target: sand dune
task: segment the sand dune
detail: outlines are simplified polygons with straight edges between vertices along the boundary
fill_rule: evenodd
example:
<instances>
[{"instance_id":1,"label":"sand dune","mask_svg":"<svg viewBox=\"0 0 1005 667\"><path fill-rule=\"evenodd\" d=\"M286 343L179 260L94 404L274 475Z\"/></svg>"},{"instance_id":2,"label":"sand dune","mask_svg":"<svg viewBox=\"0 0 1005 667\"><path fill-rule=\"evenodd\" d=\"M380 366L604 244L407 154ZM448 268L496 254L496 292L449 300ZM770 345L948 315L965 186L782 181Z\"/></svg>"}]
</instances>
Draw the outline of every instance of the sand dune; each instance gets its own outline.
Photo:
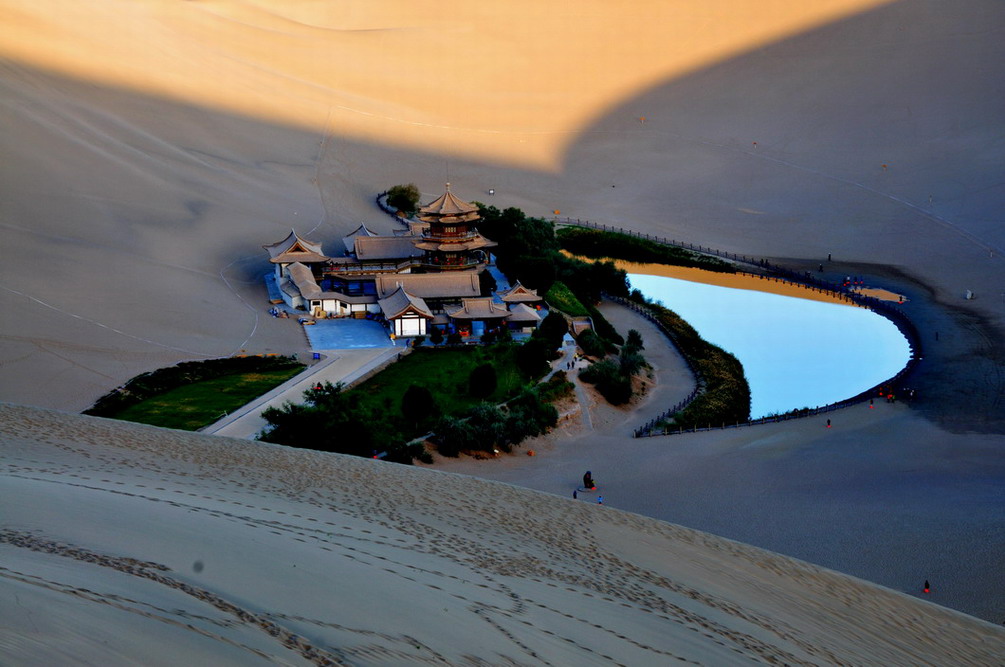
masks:
<instances>
[{"instance_id":1,"label":"sand dune","mask_svg":"<svg viewBox=\"0 0 1005 667\"><path fill-rule=\"evenodd\" d=\"M1005 632L982 621L840 574L734 542L608 508L455 475L218 437L187 434L29 408L2 406L1 431L6 469L1 481L5 502L0 585L13 604L4 606L0 644L6 662L108 662L248 664L274 662L317 664L661 664L678 659L713 665L777 661L792 664L991 664L1005 649Z\"/></svg>"},{"instance_id":2,"label":"sand dune","mask_svg":"<svg viewBox=\"0 0 1005 667\"><path fill-rule=\"evenodd\" d=\"M375 192L413 180L430 199L450 180L460 195L530 212L587 218L815 270L830 253L824 276L866 275L870 286L907 296L906 309L923 331L925 360L912 380L920 400L882 414L843 411L826 443L811 424L683 438L682 445L632 442L627 414L598 412L599 437L540 443L541 457L468 470L565 495L568 477L596 452L625 491L615 506L804 557L909 592L934 569L948 584L938 602L1000 623L1005 565L1001 455L1005 430L1005 337L1002 109L1005 105L1005 15L993 0L782 3L647 3L630 12L609 3L452 3L437 14L411 3L133 2L0 3L0 233L0 401L76 411L136 374L183 360L241 352L304 352L308 342L294 321L269 318L261 276L268 268L261 246L296 230L331 245L361 222L384 232L393 224L371 204ZM865 662L946 662L957 648L931 643L966 638L974 621L799 564L782 578L751 562L790 562L707 537L716 563L731 549L742 555L714 577L679 542L692 533L613 512L577 507L602 536L619 530L636 544L630 558L617 549L580 563L566 551L583 517L562 514L556 501L457 478L427 487L387 484L415 472L337 460L365 480L331 502L327 484L268 467L277 450L145 430L116 458L93 430L114 427L8 407L3 418L5 451L36 452L28 477L87 475L89 485L134 493L136 484L165 490L157 500L5 476L4 523L24 547L3 546L31 578L30 612L15 615L18 655L59 656L79 642L102 658L139 655L131 629L223 662L279 653L261 622L339 635L328 644L365 647L337 659L378 663L476 655L535 662L520 644L556 662L617 646L622 663L665 661L665 651L717 663L722 656L830 663L830 653ZM274 583L277 560L241 567L242 554L274 547L283 561L309 569L289 590L308 591L328 565L314 548L335 547L298 523L272 525L280 509L410 546L428 529L436 543L395 554L382 586L394 605L350 592L356 614L386 620L358 626L341 615L331 628L301 619L333 619ZM191 457L226 446L246 457L233 474L139 451L137 442L160 442ZM807 576L880 596L878 609L820 595ZM497 508L489 516L408 509L438 504L441 492ZM472 559L443 545L459 534L456 516L479 526ZM427 614L442 604L432 584L456 593L446 613L465 618L447 633ZM556 584L528 612L516 573ZM382 545L356 541L344 556L392 558ZM570 592L544 569L552 555L573 573ZM135 566L171 580L121 574L127 557L171 567ZM306 511L305 501L350 508L335 521ZM65 632L66 643L30 644L43 608L46 638ZM549 536L514 550L520 524ZM254 597L273 605L245 605L242 582L264 580ZM458 629L494 628L486 649ZM224 604L260 615L236 628ZM664 469L694 494L666 495ZM54 452L41 434L75 425ZM237 553L223 540L193 553L220 531L246 548ZM352 587L374 570L361 564L342 578ZM690 571L696 599L670 585ZM541 505L556 528L542 529L529 508ZM625 583L617 596L578 582ZM95 573L81 562L93 555L114 564ZM187 579L197 559L214 581ZM155 533L167 535L149 550L129 550ZM193 602L181 582L216 596ZM121 534L102 527L108 514L122 517ZM648 403L637 416L644 421L664 407ZM418 511L423 531L401 532ZM900 658L875 659L896 642ZM243 470L259 488L237 486ZM381 491L370 505L352 497ZM35 440L14 425L32 423ZM703 601L721 595L734 608Z\"/></svg>"}]
</instances>

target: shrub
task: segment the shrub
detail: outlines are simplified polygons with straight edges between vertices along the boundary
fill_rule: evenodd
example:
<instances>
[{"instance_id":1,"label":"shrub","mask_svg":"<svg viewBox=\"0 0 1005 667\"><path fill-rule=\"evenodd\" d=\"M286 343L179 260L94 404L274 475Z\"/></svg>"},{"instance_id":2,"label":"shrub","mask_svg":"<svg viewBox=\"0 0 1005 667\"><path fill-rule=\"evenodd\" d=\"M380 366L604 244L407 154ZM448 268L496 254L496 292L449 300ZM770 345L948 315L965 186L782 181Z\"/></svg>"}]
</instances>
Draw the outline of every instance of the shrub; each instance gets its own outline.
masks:
<instances>
[{"instance_id":1,"label":"shrub","mask_svg":"<svg viewBox=\"0 0 1005 667\"><path fill-rule=\"evenodd\" d=\"M402 396L401 411L406 420L417 429L420 424L433 420L438 410L432 395L428 388L411 384Z\"/></svg>"},{"instance_id":2,"label":"shrub","mask_svg":"<svg viewBox=\"0 0 1005 667\"><path fill-rule=\"evenodd\" d=\"M641 370L646 364L644 357L638 351L627 346L620 351L619 360L620 371L622 375L629 376L633 375Z\"/></svg>"},{"instance_id":3,"label":"shrub","mask_svg":"<svg viewBox=\"0 0 1005 667\"><path fill-rule=\"evenodd\" d=\"M483 403L470 410L468 424L475 436L468 448L478 450L491 452L498 448L504 451L510 451L510 441L507 435L507 416L498 407Z\"/></svg>"},{"instance_id":4,"label":"shrub","mask_svg":"<svg viewBox=\"0 0 1005 667\"><path fill-rule=\"evenodd\" d=\"M631 329L628 333L625 346L636 350L640 350L644 349L643 340L641 335L636 329Z\"/></svg>"},{"instance_id":5,"label":"shrub","mask_svg":"<svg viewBox=\"0 0 1005 667\"><path fill-rule=\"evenodd\" d=\"M569 331L568 324L564 316L557 312L553 311L547 315L542 323L534 333L534 337L544 339L549 345L552 350L559 348L565 335Z\"/></svg>"},{"instance_id":6,"label":"shrub","mask_svg":"<svg viewBox=\"0 0 1005 667\"><path fill-rule=\"evenodd\" d=\"M553 351L548 342L541 338L531 338L518 348L516 354L516 364L526 378L537 378L549 370L548 362L552 357Z\"/></svg>"},{"instance_id":7,"label":"shrub","mask_svg":"<svg viewBox=\"0 0 1005 667\"><path fill-rule=\"evenodd\" d=\"M417 187L413 182L405 185L396 185L390 188L387 193L387 201L389 205L409 215L415 214L421 196Z\"/></svg>"},{"instance_id":8,"label":"shrub","mask_svg":"<svg viewBox=\"0 0 1005 667\"><path fill-rule=\"evenodd\" d=\"M304 392L305 404L286 404L280 408L268 407L261 414L269 426L258 436L260 440L273 443L362 456L372 456L376 443L384 440L374 427L381 422L375 412L363 413L357 401L343 391L343 385L327 383L311 388Z\"/></svg>"},{"instance_id":9,"label":"shrub","mask_svg":"<svg viewBox=\"0 0 1005 667\"><path fill-rule=\"evenodd\" d=\"M433 327L430 336L430 341L435 345L439 345L443 342L444 338L442 331L437 327Z\"/></svg>"},{"instance_id":10,"label":"shrub","mask_svg":"<svg viewBox=\"0 0 1005 667\"><path fill-rule=\"evenodd\" d=\"M495 368L492 364L486 363L474 368L470 374L469 379L469 393L473 396L480 398L487 398L493 394L497 387L497 376Z\"/></svg>"},{"instance_id":11,"label":"shrub","mask_svg":"<svg viewBox=\"0 0 1005 667\"><path fill-rule=\"evenodd\" d=\"M563 397L571 395L575 389L575 385L569 381L565 370L560 370L555 372L547 382L543 383L536 388L540 401L545 402L551 402Z\"/></svg>"},{"instance_id":12,"label":"shrub","mask_svg":"<svg viewBox=\"0 0 1005 667\"><path fill-rule=\"evenodd\" d=\"M622 374L620 364L611 359L604 359L581 371L580 376L584 381L594 384L599 392L612 404L617 405L627 402L631 396L631 379Z\"/></svg>"},{"instance_id":13,"label":"shrub","mask_svg":"<svg viewBox=\"0 0 1005 667\"><path fill-rule=\"evenodd\" d=\"M446 341L447 345L460 345L463 339L459 332L453 332L448 335Z\"/></svg>"},{"instance_id":14,"label":"shrub","mask_svg":"<svg viewBox=\"0 0 1005 667\"><path fill-rule=\"evenodd\" d=\"M556 235L563 249L575 254L596 258L615 258L644 263L654 263L694 267L714 271L732 273L736 271L734 266L722 260L681 248L639 238L626 234L574 227L563 227Z\"/></svg>"},{"instance_id":15,"label":"shrub","mask_svg":"<svg viewBox=\"0 0 1005 667\"><path fill-rule=\"evenodd\" d=\"M442 456L457 457L462 450L469 449L475 441L476 435L473 428L465 420L446 417L441 419L436 428L436 436L434 440L438 451Z\"/></svg>"},{"instance_id":16,"label":"shrub","mask_svg":"<svg viewBox=\"0 0 1005 667\"><path fill-rule=\"evenodd\" d=\"M593 329L586 329L580 333L577 342L579 346L587 356L598 357L603 357L606 353L606 349L604 343Z\"/></svg>"}]
</instances>

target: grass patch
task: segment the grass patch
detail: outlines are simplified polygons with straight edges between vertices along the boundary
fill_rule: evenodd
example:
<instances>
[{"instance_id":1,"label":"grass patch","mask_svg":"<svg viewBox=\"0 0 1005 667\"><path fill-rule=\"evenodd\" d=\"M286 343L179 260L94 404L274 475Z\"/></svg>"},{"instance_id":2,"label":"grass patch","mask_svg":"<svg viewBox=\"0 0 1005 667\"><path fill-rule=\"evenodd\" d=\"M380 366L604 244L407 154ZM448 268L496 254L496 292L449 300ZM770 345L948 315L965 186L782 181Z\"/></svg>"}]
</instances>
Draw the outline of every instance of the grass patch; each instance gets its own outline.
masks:
<instances>
[{"instance_id":1,"label":"grass patch","mask_svg":"<svg viewBox=\"0 0 1005 667\"><path fill-rule=\"evenodd\" d=\"M239 408L299 373L303 366L225 375L188 384L174 388L145 399L111 416L117 419L163 427L193 431L213 423L227 413Z\"/></svg>"},{"instance_id":2,"label":"grass patch","mask_svg":"<svg viewBox=\"0 0 1005 667\"><path fill-rule=\"evenodd\" d=\"M495 345L486 347L432 348L419 348L363 383L348 392L359 404L363 410L374 409L394 425L406 440L417 435L405 421L401 409L403 396L411 384L430 390L440 415L459 415L465 413L481 402L500 403L518 394L520 390L531 384L521 374L516 363L517 345ZM491 364L496 370L496 388L488 397L480 398L470 394L469 377L475 368L486 363Z\"/></svg>"},{"instance_id":3,"label":"grass patch","mask_svg":"<svg viewBox=\"0 0 1005 667\"><path fill-rule=\"evenodd\" d=\"M545 296L545 299L551 307L562 312L571 317L587 316L590 315L589 310L583 304L563 282L555 281Z\"/></svg>"}]
</instances>

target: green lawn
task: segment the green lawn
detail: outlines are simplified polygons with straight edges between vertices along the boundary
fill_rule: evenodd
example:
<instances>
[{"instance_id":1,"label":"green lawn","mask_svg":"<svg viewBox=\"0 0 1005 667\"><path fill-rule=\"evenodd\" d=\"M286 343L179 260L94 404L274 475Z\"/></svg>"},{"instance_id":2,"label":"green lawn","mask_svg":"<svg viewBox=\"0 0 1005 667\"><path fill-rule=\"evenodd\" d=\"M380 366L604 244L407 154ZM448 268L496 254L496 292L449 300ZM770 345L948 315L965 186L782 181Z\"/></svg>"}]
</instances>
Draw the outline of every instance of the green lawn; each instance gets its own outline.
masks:
<instances>
[{"instance_id":1,"label":"green lawn","mask_svg":"<svg viewBox=\"0 0 1005 667\"><path fill-rule=\"evenodd\" d=\"M193 431L217 421L226 412L230 412L246 404L299 373L303 367L233 374L191 383L151 397L116 414L116 419L170 428Z\"/></svg>"},{"instance_id":2,"label":"green lawn","mask_svg":"<svg viewBox=\"0 0 1005 667\"><path fill-rule=\"evenodd\" d=\"M468 379L473 369L484 363L492 363L497 372L497 387L495 393L485 400L491 403L499 403L511 398L522 388L531 384L524 380L516 366L514 345L485 346L441 349L419 348L351 391L358 397L362 405L375 408L390 420L400 421L402 396L411 384L426 387L432 394L440 410L445 414L457 414L465 412L483 401L468 393Z\"/></svg>"},{"instance_id":3,"label":"green lawn","mask_svg":"<svg viewBox=\"0 0 1005 667\"><path fill-rule=\"evenodd\" d=\"M570 317L586 316L590 314L588 310L566 285L560 281L555 281L544 298L550 306L563 312Z\"/></svg>"}]
</instances>

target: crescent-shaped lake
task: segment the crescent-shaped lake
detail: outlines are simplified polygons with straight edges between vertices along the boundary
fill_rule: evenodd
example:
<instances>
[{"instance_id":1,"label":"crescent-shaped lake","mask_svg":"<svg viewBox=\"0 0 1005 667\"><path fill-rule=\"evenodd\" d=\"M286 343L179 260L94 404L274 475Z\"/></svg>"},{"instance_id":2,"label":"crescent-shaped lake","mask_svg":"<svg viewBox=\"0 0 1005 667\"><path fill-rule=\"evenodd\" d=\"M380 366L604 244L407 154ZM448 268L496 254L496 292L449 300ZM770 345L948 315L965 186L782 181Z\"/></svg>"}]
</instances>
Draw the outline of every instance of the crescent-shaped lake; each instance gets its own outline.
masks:
<instances>
[{"instance_id":1,"label":"crescent-shaped lake","mask_svg":"<svg viewBox=\"0 0 1005 667\"><path fill-rule=\"evenodd\" d=\"M660 276L628 273L632 288L679 314L705 339L732 353L742 363L751 391L751 419L807 407L814 408L850 398L896 375L910 361L911 349L908 340L890 320L867 309L839 303L805 299L753 290L739 289Z\"/></svg>"}]
</instances>

